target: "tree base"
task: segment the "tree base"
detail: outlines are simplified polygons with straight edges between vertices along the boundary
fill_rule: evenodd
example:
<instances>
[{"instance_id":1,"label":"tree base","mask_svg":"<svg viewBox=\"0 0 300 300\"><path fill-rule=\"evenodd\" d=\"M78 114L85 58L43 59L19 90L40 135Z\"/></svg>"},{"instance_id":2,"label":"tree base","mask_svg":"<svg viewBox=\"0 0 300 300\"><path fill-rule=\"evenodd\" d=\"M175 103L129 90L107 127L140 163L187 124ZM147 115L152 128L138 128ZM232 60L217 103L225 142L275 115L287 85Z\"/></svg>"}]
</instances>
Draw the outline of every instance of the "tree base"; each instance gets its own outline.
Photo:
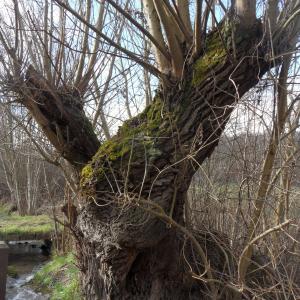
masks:
<instances>
[{"instance_id":1,"label":"tree base","mask_svg":"<svg viewBox=\"0 0 300 300\"><path fill-rule=\"evenodd\" d=\"M200 275L205 271L201 259L190 240L170 227L166 237L153 247L142 249L111 247L106 254L106 258L103 259L103 251L100 256L98 250L100 245L81 242L79 255L83 276L82 285L85 298L91 300L134 300L147 299L151 300L212 299L210 285L206 282L207 274ZM198 232L195 236L206 254L213 272L214 278L221 282L226 282L232 263L228 260L229 254L227 242L217 234L210 233L202 234ZM222 284L217 284L219 299L232 299Z\"/></svg>"}]
</instances>

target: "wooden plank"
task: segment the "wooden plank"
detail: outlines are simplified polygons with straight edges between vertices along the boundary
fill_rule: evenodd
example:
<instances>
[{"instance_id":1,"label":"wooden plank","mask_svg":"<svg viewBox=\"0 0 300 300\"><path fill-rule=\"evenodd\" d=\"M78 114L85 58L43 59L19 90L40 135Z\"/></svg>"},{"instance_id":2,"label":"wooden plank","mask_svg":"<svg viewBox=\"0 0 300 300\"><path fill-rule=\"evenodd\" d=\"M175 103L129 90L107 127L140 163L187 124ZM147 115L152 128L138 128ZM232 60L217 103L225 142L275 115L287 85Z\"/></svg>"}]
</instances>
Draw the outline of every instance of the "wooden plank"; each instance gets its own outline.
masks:
<instances>
[{"instance_id":1,"label":"wooden plank","mask_svg":"<svg viewBox=\"0 0 300 300\"><path fill-rule=\"evenodd\" d=\"M4 241L0 241L0 300L5 300L6 286L7 271L8 259L9 248L5 242Z\"/></svg>"},{"instance_id":2,"label":"wooden plank","mask_svg":"<svg viewBox=\"0 0 300 300\"><path fill-rule=\"evenodd\" d=\"M54 235L54 231L52 232L42 233L38 233L30 234L32 233L16 234L11 234L3 235L5 234L0 234L0 240L9 241L14 241L33 240L40 240L51 239Z\"/></svg>"}]
</instances>

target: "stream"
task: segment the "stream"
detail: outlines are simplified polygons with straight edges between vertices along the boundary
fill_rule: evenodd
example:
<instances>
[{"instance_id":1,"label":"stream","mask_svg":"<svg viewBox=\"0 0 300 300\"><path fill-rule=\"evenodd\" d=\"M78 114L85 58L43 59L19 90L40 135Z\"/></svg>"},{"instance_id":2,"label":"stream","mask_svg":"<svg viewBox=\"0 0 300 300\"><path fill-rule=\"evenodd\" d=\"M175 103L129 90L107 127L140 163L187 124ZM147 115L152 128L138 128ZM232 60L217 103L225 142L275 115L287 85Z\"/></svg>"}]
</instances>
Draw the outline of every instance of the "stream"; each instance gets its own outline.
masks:
<instances>
[{"instance_id":1,"label":"stream","mask_svg":"<svg viewBox=\"0 0 300 300\"><path fill-rule=\"evenodd\" d=\"M16 279L9 277L7 279L7 283L6 300L47 300L50 298L46 295L43 295L32 290L30 287L26 286L26 285L33 277L34 272L30 273L21 275L20 277Z\"/></svg>"},{"instance_id":2,"label":"stream","mask_svg":"<svg viewBox=\"0 0 300 300\"><path fill-rule=\"evenodd\" d=\"M11 254L9 257L9 266L13 266L14 269L18 275L15 279L9 276L7 277L6 300L48 300L50 296L39 293L33 290L28 284L33 277L36 272L40 269L42 265L46 263L48 259L44 256L39 253L26 253L22 254Z\"/></svg>"}]
</instances>

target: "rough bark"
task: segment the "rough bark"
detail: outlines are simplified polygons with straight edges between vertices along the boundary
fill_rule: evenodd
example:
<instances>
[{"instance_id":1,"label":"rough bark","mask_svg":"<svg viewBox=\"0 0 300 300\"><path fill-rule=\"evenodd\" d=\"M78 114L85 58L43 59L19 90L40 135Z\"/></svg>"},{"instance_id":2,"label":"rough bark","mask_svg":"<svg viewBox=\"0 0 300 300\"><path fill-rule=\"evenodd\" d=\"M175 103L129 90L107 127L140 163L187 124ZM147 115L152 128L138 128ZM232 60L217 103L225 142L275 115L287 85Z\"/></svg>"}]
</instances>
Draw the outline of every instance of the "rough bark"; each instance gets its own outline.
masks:
<instances>
[{"instance_id":1,"label":"rough bark","mask_svg":"<svg viewBox=\"0 0 300 300\"><path fill-rule=\"evenodd\" d=\"M161 209L180 224L184 224L183 212L186 195L191 179L198 167L213 151L217 144L232 110L238 99L257 83L259 79L271 66L263 59L265 49L254 47L261 39L260 23L244 36L239 35L236 41L236 60L231 57L232 49L223 47L232 44L229 37L221 39L217 30L209 36L205 52L200 58L185 69L184 80L159 92L151 105L146 108L144 112L128 121L120 128L118 134L101 146L92 160L82 171L81 186L87 203L78 216L77 229L82 266L86 299L198 299L205 295L209 296L212 291L200 281L193 278L186 266L190 265L195 273L201 274L203 262L192 247L184 252L185 236L158 218L154 212ZM216 278L227 271L225 261L215 241L211 242L214 246L208 247L207 237L197 236L198 240L208 254ZM210 257L213 253L219 257L219 261ZM222 34L226 37L226 29Z\"/></svg>"},{"instance_id":2,"label":"rough bark","mask_svg":"<svg viewBox=\"0 0 300 300\"><path fill-rule=\"evenodd\" d=\"M49 139L62 155L80 170L82 195L86 202L79 214L74 232L76 237L82 277L83 293L87 299L197 299L211 296L213 291L210 285L192 276L191 270L199 276L203 270L204 262L184 234L156 216L162 211L179 224L184 225L184 207L187 191L192 177L200 165L213 151L217 144L235 104L248 90L255 86L259 79L271 66L265 59L267 52L262 41L261 24L257 23L250 31L235 30L235 41L231 40L231 27L224 24L222 30L216 30L209 35L201 57L186 64L181 81L174 84L166 85L158 92L153 102L139 115L124 123L117 135L99 147L99 143L88 121L83 112L79 94L74 90L52 88L33 68L29 68L22 90L17 92L23 96L20 101L29 109ZM215 278L225 280L229 263L225 264L226 252L215 238L195 233L203 251L207 253ZM82 169L83 165L91 158L91 162ZM219 294L223 292L218 284Z\"/></svg>"},{"instance_id":3,"label":"rough bark","mask_svg":"<svg viewBox=\"0 0 300 300\"><path fill-rule=\"evenodd\" d=\"M94 132L90 122L83 112L83 101L80 94L77 89L64 86L57 88L53 86L40 74L31 66L29 66L24 81L19 85L15 85L13 89L20 96L19 100L30 112L49 140L60 154L79 170L90 160L100 146L100 144Z\"/></svg>"}]
</instances>

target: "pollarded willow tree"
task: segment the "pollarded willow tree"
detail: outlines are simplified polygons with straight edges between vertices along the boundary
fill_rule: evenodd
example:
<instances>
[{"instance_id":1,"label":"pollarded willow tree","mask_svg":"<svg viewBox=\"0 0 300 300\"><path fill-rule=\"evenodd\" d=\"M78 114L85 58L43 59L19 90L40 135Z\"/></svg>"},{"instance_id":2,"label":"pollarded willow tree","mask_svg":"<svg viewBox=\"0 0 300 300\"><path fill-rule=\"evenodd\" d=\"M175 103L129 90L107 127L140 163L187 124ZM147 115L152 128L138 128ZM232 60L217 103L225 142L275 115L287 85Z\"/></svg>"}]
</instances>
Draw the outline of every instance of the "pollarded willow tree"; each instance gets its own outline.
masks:
<instances>
[{"instance_id":1,"label":"pollarded willow tree","mask_svg":"<svg viewBox=\"0 0 300 300\"><path fill-rule=\"evenodd\" d=\"M271 68L280 66L285 56L296 50L300 29L300 0L283 1L273 0L259 2L259 11L254 0L238 0L228 3L218 2L223 18L215 9L217 1L159 0L143 0L142 5L147 17L147 22L139 22L134 14L139 6L135 1L84 1L85 7L59 0L35 2L34 9L43 9L44 21L40 25L39 20L14 0L14 38L8 37L3 26L0 32L1 47L6 56L2 57L3 68L7 73L4 90L19 103L26 107L54 147L74 168L79 177L79 185L84 204L72 222L82 274L82 291L87 299L196 299L209 298L232 299L233 295L224 291L224 287L229 285L229 269L234 268L224 249L220 250L215 240L187 229L184 209L191 179L201 164L215 149L232 111L240 98L256 84ZM99 68L97 52L108 53L104 45L117 49L111 54L124 56L159 78L159 86L153 99L143 112L125 122L114 136L104 142L100 142L84 110L89 88L97 83ZM105 16L113 11L131 25L131 34L136 34L151 42L156 62L136 54L134 46L126 47L119 41L120 24L105 31ZM59 7L61 22L57 27L55 21L48 25L48 14L58 13L53 7ZM238 290L231 284L231 290L237 293L236 297L242 297L245 276L240 274ZM242 273L246 275L252 253L252 249L243 260ZM32 53L30 43L38 45L36 53ZM89 35L94 35L95 42L91 47ZM110 23L119 22L119 18L110 18ZM69 25L75 26L73 32L68 32ZM65 42L71 35L72 42ZM73 21L67 22L66 15Z\"/></svg>"}]
</instances>

